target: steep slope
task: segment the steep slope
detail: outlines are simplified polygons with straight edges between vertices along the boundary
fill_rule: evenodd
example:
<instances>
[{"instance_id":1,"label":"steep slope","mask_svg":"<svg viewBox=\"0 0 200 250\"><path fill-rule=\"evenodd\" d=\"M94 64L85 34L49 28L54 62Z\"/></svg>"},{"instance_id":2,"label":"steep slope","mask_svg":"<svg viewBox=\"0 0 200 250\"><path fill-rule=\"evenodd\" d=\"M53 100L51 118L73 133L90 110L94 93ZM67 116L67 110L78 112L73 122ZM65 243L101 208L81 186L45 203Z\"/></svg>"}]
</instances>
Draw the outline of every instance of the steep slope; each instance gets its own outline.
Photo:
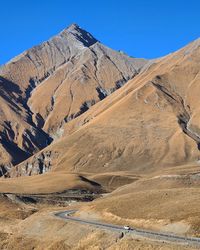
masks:
<instances>
[{"instance_id":1,"label":"steep slope","mask_svg":"<svg viewBox=\"0 0 200 250\"><path fill-rule=\"evenodd\" d=\"M0 76L0 118L1 116L0 125L0 175L6 172L11 166L11 164L16 164L20 162L39 150L43 148L48 145L51 140L47 134L42 130L37 128L30 118L29 113L30 112L26 109L26 105L21 98L21 91L18 85Z\"/></svg>"},{"instance_id":2,"label":"steep slope","mask_svg":"<svg viewBox=\"0 0 200 250\"><path fill-rule=\"evenodd\" d=\"M122 85L131 78L138 74L147 61L143 59L137 59L131 58L119 52L114 51L103 45L90 34L75 24L73 24L56 36L38 46L26 51L9 62L0 68L0 101L1 105L0 122L0 154L1 174L5 173L11 165L15 165L35 153L49 144L52 140L62 136L63 130L63 125L83 113L100 100L104 98Z\"/></svg>"},{"instance_id":3,"label":"steep slope","mask_svg":"<svg viewBox=\"0 0 200 250\"><path fill-rule=\"evenodd\" d=\"M156 171L164 167L175 166L187 163L198 164L199 156L199 127L198 123L199 111L199 100L198 96L199 90L200 48L200 40L197 40L184 48L156 62L120 89L101 102L97 104L84 114L65 125L66 136L61 139L27 161L18 166L12 174L14 175L28 175L40 173L50 170L58 171L63 170L79 172L79 171L96 172L123 171L133 171L136 173L140 173ZM51 154L50 159L45 156Z\"/></svg>"}]
</instances>

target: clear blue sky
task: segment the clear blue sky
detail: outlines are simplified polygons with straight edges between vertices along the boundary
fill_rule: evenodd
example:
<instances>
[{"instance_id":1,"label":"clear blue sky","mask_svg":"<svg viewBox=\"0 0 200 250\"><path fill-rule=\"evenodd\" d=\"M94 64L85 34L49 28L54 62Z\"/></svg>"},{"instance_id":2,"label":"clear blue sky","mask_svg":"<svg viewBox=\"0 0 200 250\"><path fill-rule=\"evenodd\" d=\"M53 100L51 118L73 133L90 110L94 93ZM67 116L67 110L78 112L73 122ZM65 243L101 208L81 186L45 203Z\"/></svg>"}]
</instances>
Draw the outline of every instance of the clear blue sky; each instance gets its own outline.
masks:
<instances>
[{"instance_id":1,"label":"clear blue sky","mask_svg":"<svg viewBox=\"0 0 200 250\"><path fill-rule=\"evenodd\" d=\"M117 50L122 50L131 55L137 57L153 58L162 56L176 50L200 36L200 0L104 0L0 0L0 7L1 11L0 16L1 27L0 30L1 34L0 39L0 65L27 49L38 44L56 34L72 23L76 23L94 35L99 40L106 45Z\"/></svg>"}]
</instances>

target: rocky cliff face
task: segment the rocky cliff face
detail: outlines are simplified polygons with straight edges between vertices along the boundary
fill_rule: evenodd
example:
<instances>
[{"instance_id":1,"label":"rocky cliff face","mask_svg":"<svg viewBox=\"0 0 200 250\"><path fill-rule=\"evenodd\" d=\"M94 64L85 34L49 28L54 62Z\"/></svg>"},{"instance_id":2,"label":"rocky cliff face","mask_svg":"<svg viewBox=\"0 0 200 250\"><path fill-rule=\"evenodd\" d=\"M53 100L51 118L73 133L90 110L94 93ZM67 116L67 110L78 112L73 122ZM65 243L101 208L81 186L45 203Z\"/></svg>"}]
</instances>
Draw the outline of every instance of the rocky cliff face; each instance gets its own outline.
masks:
<instances>
[{"instance_id":1,"label":"rocky cliff face","mask_svg":"<svg viewBox=\"0 0 200 250\"><path fill-rule=\"evenodd\" d=\"M56 36L38 46L36 46L18 56L0 68L0 115L1 119L0 124L0 154L1 174L6 172L11 166L19 163L37 152L51 143L53 139L57 139L63 135L65 124L82 114L99 101L103 99L125 84L130 79L136 76L147 63L145 59L136 59L115 51L103 45L89 33L81 28L77 25L73 24Z\"/></svg>"}]
</instances>

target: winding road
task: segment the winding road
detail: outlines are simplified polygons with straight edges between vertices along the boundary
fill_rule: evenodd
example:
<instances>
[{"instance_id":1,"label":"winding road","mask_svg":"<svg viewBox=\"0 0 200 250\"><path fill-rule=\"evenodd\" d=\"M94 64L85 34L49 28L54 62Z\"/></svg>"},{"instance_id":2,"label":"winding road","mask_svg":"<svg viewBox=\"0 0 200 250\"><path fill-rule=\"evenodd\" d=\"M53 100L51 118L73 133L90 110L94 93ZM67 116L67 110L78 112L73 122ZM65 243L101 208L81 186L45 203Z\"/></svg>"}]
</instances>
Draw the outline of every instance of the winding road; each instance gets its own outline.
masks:
<instances>
[{"instance_id":1,"label":"winding road","mask_svg":"<svg viewBox=\"0 0 200 250\"><path fill-rule=\"evenodd\" d=\"M88 220L76 217L70 216L73 214L78 211L76 210L69 210L65 211L59 212L54 213L55 216L60 218L66 220L77 222L82 224L86 224L100 228L105 229L112 231L124 232L135 235L136 236L148 238L156 240L180 243L189 245L198 246L200 247L200 238L192 237L185 237L172 234L156 232L155 231L145 230L133 228L127 230L122 226L113 224L109 224L93 220Z\"/></svg>"}]
</instances>

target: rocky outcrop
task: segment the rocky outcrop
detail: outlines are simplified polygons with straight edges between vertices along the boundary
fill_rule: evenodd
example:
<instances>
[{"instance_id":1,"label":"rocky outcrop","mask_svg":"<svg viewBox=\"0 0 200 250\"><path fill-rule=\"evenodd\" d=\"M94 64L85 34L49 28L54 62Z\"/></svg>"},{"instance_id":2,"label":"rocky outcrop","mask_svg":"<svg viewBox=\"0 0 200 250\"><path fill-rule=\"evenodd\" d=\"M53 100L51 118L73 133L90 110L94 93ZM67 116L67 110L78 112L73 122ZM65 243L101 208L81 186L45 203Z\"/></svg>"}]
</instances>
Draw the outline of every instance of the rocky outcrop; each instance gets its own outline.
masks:
<instances>
[{"instance_id":1,"label":"rocky outcrop","mask_svg":"<svg viewBox=\"0 0 200 250\"><path fill-rule=\"evenodd\" d=\"M51 170L52 162L57 158L58 154L57 152L47 151L46 151L33 156L32 161L29 162L29 161L24 162L23 167L18 167L11 169L7 175L7 177L11 177L24 176L29 176L33 175L42 174Z\"/></svg>"}]
</instances>

